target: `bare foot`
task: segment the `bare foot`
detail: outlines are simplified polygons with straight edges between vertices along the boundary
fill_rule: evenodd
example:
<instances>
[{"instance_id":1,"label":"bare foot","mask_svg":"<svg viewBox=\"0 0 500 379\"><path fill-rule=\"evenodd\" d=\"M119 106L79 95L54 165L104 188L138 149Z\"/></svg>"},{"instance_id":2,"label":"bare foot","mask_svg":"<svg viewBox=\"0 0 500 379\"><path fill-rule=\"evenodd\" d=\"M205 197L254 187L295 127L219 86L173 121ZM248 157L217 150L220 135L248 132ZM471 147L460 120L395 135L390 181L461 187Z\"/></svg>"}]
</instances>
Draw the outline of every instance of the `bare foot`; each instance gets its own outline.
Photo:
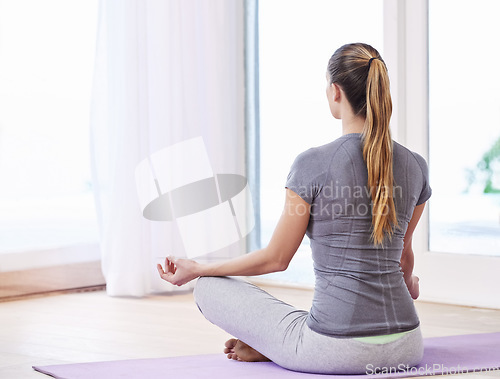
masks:
<instances>
[{"instance_id":1,"label":"bare foot","mask_svg":"<svg viewBox=\"0 0 500 379\"><path fill-rule=\"evenodd\" d=\"M225 346L224 353L227 354L228 359L250 362L257 362L270 361L269 359L251 347L240 340L236 339L231 339L225 342Z\"/></svg>"}]
</instances>

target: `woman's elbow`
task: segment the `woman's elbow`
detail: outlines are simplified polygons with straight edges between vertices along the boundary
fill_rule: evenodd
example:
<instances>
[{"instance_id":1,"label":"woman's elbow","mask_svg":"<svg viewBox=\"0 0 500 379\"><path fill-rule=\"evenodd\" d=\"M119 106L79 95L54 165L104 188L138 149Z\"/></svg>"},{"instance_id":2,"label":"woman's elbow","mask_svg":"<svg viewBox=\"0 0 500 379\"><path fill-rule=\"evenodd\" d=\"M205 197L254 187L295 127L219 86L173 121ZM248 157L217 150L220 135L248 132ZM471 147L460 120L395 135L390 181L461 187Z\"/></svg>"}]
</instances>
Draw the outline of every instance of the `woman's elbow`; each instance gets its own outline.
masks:
<instances>
[{"instance_id":1,"label":"woman's elbow","mask_svg":"<svg viewBox=\"0 0 500 379\"><path fill-rule=\"evenodd\" d=\"M290 261L282 258L283 257L278 256L274 256L273 258L268 261L268 268L267 270L271 272L280 272L285 271L288 267Z\"/></svg>"},{"instance_id":2,"label":"woman's elbow","mask_svg":"<svg viewBox=\"0 0 500 379\"><path fill-rule=\"evenodd\" d=\"M286 270L288 268L290 261L282 260L283 261L278 261L276 265L276 272L282 272Z\"/></svg>"},{"instance_id":3,"label":"woman's elbow","mask_svg":"<svg viewBox=\"0 0 500 379\"><path fill-rule=\"evenodd\" d=\"M271 245L265 248L266 265L269 272L280 272L284 271L288 268L291 258L286 255L288 254L283 254L282 249L278 249Z\"/></svg>"}]
</instances>

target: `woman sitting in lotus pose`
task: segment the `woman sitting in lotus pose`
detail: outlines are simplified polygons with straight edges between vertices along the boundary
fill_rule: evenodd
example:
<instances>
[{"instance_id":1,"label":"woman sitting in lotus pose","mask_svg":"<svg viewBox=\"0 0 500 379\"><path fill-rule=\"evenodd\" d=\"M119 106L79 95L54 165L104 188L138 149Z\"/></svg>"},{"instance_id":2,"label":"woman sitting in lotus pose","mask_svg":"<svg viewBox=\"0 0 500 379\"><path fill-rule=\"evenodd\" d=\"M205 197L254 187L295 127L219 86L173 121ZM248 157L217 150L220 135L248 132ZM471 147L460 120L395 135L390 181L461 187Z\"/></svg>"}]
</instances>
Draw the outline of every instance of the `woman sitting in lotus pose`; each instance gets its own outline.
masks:
<instances>
[{"instance_id":1,"label":"woman sitting in lotus pose","mask_svg":"<svg viewBox=\"0 0 500 379\"><path fill-rule=\"evenodd\" d=\"M431 193L428 181L428 168L423 158L392 140L389 125L392 109L387 68L377 50L367 44L358 43L341 46L328 62L326 94L332 116L342 120L342 136L330 143L305 151L296 158L287 179L284 210L268 246L264 248L224 262L203 264L187 259L166 258L165 269L158 265L160 276L171 284L182 285L196 278L195 298L203 316L236 338L227 341L225 351L229 358L245 361L270 360L287 369L305 372L331 374L353 374L366 373L367 367L403 367L417 365L423 356L423 343L417 314L413 302L419 295L418 278L413 275L412 235ZM279 300L248 282L227 276L251 276L286 270L305 234L310 238L316 278L313 302L309 312L297 309Z\"/></svg>"}]
</instances>

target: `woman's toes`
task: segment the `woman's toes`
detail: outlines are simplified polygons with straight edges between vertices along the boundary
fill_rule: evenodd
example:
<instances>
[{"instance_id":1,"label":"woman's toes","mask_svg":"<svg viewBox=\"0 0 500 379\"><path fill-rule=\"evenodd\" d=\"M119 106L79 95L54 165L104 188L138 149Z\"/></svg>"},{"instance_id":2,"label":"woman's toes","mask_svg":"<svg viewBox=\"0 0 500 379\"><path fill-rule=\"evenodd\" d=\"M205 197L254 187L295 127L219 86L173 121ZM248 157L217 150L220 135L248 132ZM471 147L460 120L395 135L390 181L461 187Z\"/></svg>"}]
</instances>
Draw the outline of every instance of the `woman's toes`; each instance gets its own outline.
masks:
<instances>
[{"instance_id":1,"label":"woman's toes","mask_svg":"<svg viewBox=\"0 0 500 379\"><path fill-rule=\"evenodd\" d=\"M236 345L238 341L238 340L233 338L228 340L225 343L225 347L228 349L234 349L234 348Z\"/></svg>"},{"instance_id":2,"label":"woman's toes","mask_svg":"<svg viewBox=\"0 0 500 379\"><path fill-rule=\"evenodd\" d=\"M224 353L227 354L227 358L234 360L251 362L260 361L269 361L269 359L245 343L240 340L232 338L225 342L225 346Z\"/></svg>"},{"instance_id":3,"label":"woman's toes","mask_svg":"<svg viewBox=\"0 0 500 379\"><path fill-rule=\"evenodd\" d=\"M238 339L234 339L234 338L226 341L225 346L224 353L227 354L227 358L229 359L236 360L240 360L235 352L235 348L238 342Z\"/></svg>"}]
</instances>

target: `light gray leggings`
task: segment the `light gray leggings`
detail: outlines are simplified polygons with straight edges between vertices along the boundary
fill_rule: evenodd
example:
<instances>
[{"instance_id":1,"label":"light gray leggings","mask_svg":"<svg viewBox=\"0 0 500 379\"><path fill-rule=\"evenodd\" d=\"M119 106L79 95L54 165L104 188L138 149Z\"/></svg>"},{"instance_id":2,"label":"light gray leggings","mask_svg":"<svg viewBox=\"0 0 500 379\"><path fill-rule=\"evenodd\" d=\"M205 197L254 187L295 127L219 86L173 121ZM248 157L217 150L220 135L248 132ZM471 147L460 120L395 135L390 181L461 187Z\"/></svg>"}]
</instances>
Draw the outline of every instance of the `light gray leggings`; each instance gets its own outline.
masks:
<instances>
[{"instance_id":1,"label":"light gray leggings","mask_svg":"<svg viewBox=\"0 0 500 379\"><path fill-rule=\"evenodd\" d=\"M198 279L194 294L197 305L205 317L211 322L255 349L277 364L287 369L305 372L327 374L361 374L373 372L376 368L388 368L411 367L419 363L423 354L423 344L420 328L415 329L394 341L381 344L367 343L351 338L335 338L316 333L306 325L307 312L296 308L277 299L258 287L243 280L225 277L203 277Z\"/></svg>"}]
</instances>

